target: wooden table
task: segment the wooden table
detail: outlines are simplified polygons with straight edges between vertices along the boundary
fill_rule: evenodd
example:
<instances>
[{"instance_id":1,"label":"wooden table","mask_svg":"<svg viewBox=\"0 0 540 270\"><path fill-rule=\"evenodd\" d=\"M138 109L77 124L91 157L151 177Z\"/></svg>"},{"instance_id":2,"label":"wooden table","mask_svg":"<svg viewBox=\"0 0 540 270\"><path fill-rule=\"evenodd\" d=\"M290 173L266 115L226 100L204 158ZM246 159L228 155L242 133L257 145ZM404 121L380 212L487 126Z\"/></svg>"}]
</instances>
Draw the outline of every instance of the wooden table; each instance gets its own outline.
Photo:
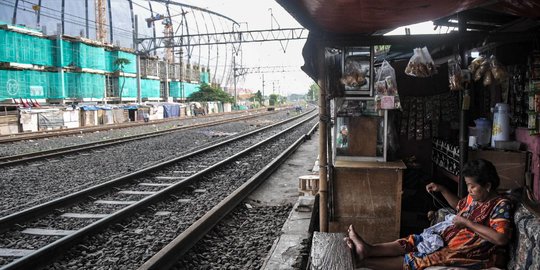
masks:
<instances>
[{"instance_id":1,"label":"wooden table","mask_svg":"<svg viewBox=\"0 0 540 270\"><path fill-rule=\"evenodd\" d=\"M334 219L330 221L329 232L346 232L349 224L353 224L357 232L369 242L395 241L400 235L401 196L403 171L406 167L402 161L392 162L340 161L336 161L331 185L332 207Z\"/></svg>"}]
</instances>

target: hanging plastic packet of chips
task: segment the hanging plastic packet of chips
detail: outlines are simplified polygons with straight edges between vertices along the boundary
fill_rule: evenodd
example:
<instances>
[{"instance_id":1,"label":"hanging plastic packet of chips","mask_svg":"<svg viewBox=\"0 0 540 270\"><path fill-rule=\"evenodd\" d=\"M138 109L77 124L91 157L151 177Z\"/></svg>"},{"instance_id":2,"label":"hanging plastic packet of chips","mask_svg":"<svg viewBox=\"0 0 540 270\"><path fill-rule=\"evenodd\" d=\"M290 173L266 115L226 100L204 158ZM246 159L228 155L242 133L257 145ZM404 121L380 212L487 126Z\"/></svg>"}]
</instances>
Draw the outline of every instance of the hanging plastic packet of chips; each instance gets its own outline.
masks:
<instances>
[{"instance_id":1,"label":"hanging plastic packet of chips","mask_svg":"<svg viewBox=\"0 0 540 270\"><path fill-rule=\"evenodd\" d=\"M415 48L413 51L413 55L409 61L407 66L405 70L405 73L410 76L418 77L422 78L429 77L437 73L434 62L426 46L422 48Z\"/></svg>"},{"instance_id":2,"label":"hanging plastic packet of chips","mask_svg":"<svg viewBox=\"0 0 540 270\"><path fill-rule=\"evenodd\" d=\"M493 77L498 83L502 83L507 77L507 73L505 69L496 58L493 54L490 58L490 70Z\"/></svg>"},{"instance_id":3,"label":"hanging plastic packet of chips","mask_svg":"<svg viewBox=\"0 0 540 270\"><path fill-rule=\"evenodd\" d=\"M376 98L379 103L380 101L380 109L399 109L400 105L398 92L396 80L395 71L393 67L385 60L384 60L377 72L376 80L374 86L376 93Z\"/></svg>"},{"instance_id":4,"label":"hanging plastic packet of chips","mask_svg":"<svg viewBox=\"0 0 540 270\"><path fill-rule=\"evenodd\" d=\"M458 59L449 59L448 62L448 70L449 86L450 90L455 91L463 90L463 78L460 65L460 60Z\"/></svg>"},{"instance_id":5,"label":"hanging plastic packet of chips","mask_svg":"<svg viewBox=\"0 0 540 270\"><path fill-rule=\"evenodd\" d=\"M497 60L493 54L489 59L482 56L480 56L474 59L469 66L469 69L474 76L474 81L478 81L482 80L483 86L489 86L493 84L499 84L503 82L507 77L507 73L505 69Z\"/></svg>"}]
</instances>

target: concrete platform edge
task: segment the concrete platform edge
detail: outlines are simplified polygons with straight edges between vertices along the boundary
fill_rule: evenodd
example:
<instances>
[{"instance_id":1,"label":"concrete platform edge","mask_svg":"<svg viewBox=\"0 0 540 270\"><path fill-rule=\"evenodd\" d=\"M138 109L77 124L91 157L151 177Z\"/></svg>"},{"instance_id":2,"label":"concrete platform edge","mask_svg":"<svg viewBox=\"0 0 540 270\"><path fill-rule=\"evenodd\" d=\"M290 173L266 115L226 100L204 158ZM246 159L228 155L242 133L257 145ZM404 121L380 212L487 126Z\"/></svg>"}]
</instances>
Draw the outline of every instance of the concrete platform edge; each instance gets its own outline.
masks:
<instances>
[{"instance_id":1,"label":"concrete platform edge","mask_svg":"<svg viewBox=\"0 0 540 270\"><path fill-rule=\"evenodd\" d=\"M289 216L282 228L282 235L276 239L263 265L260 269L262 270L289 269L299 269L294 266L301 262L305 244L310 242L311 234L309 231L315 200L315 196L300 196L294 206ZM308 248L306 252L310 252Z\"/></svg>"}]
</instances>

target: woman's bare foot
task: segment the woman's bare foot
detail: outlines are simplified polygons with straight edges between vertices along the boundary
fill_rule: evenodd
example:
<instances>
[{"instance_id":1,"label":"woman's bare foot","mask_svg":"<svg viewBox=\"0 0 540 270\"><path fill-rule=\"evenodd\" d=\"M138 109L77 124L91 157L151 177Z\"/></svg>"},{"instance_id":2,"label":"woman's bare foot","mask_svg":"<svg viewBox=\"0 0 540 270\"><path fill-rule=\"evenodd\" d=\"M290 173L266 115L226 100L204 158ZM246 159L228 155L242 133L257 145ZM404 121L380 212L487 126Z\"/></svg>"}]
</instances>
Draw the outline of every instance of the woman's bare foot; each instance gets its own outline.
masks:
<instances>
[{"instance_id":1,"label":"woman's bare foot","mask_svg":"<svg viewBox=\"0 0 540 270\"><path fill-rule=\"evenodd\" d=\"M345 237L344 240L346 244L350 250L353 260L355 268L358 267L360 267L362 262L363 258L359 258L359 256L355 253L357 253L355 245L349 237Z\"/></svg>"},{"instance_id":2,"label":"woman's bare foot","mask_svg":"<svg viewBox=\"0 0 540 270\"><path fill-rule=\"evenodd\" d=\"M346 239L346 243L347 245L350 249L355 251L356 255L358 261L362 261L363 259L367 257L367 249L369 245L355 232L354 227L350 224L348 231L348 236Z\"/></svg>"}]
</instances>

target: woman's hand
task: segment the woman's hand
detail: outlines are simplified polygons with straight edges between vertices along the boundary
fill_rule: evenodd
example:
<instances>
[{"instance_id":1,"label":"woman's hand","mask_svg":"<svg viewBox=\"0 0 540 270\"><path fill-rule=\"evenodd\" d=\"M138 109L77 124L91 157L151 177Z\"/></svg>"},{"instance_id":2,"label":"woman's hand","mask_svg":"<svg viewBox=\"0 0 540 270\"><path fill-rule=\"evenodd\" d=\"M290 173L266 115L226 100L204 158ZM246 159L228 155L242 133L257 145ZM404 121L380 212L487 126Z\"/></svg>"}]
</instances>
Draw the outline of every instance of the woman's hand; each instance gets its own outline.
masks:
<instances>
[{"instance_id":1,"label":"woman's hand","mask_svg":"<svg viewBox=\"0 0 540 270\"><path fill-rule=\"evenodd\" d=\"M426 190L428 193L439 192L441 193L448 203L452 208L456 209L459 198L454 194L449 191L445 186L437 184L432 182L427 185L426 186Z\"/></svg>"},{"instance_id":2,"label":"woman's hand","mask_svg":"<svg viewBox=\"0 0 540 270\"><path fill-rule=\"evenodd\" d=\"M442 192L444 189L444 187L438 184L431 182L433 183L429 183L426 187L427 192L431 193L434 192Z\"/></svg>"},{"instance_id":3,"label":"woman's hand","mask_svg":"<svg viewBox=\"0 0 540 270\"><path fill-rule=\"evenodd\" d=\"M461 216L457 215L456 215L452 221L455 227L460 228L464 228L469 227L469 225L471 221Z\"/></svg>"}]
</instances>

